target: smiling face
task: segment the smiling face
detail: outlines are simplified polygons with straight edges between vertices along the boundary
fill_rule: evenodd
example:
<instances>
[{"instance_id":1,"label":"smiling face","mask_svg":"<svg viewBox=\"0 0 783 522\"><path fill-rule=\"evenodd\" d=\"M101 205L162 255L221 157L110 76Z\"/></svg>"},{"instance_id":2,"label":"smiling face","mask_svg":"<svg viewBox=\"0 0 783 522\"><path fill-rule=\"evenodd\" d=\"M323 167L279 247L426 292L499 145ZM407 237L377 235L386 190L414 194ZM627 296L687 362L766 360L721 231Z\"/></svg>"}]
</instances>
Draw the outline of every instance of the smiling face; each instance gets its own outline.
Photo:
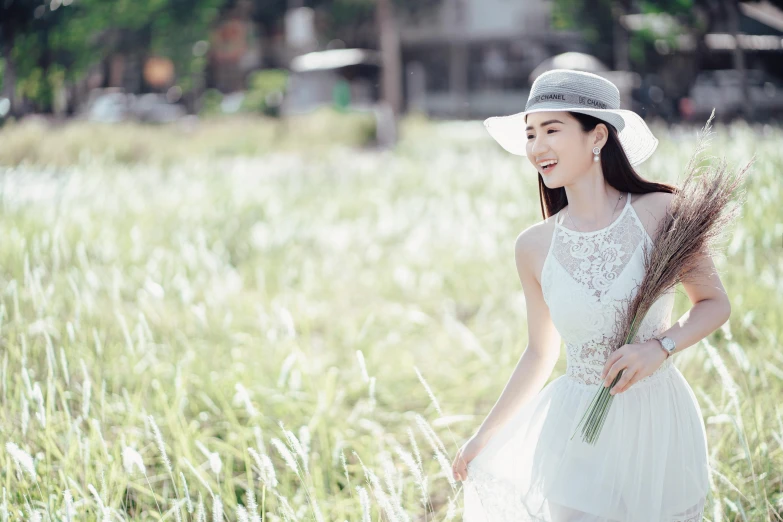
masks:
<instances>
[{"instance_id":1,"label":"smiling face","mask_svg":"<svg viewBox=\"0 0 783 522\"><path fill-rule=\"evenodd\" d=\"M542 176L545 185L549 188L556 188L570 184L590 170L596 168L600 169L600 162L594 162L592 149L595 145L602 149L607 139L607 127L603 124L599 124L591 131L585 133L579 121L566 111L545 111L531 113L526 116L526 153L528 159Z\"/></svg>"}]
</instances>

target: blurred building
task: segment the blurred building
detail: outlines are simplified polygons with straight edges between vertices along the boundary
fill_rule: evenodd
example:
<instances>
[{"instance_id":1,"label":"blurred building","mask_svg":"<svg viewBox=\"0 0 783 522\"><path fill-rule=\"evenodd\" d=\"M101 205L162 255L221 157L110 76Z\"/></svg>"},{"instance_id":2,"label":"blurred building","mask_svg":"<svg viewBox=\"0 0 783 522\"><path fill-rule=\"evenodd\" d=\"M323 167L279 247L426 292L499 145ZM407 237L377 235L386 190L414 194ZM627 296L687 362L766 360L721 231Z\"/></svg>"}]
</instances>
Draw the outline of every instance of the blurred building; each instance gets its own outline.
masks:
<instances>
[{"instance_id":1,"label":"blurred building","mask_svg":"<svg viewBox=\"0 0 783 522\"><path fill-rule=\"evenodd\" d=\"M576 32L554 31L551 26L550 2L543 0L514 1L504 0L452 0L444 2L429 14L403 18L399 24L403 58L407 109L423 111L434 116L479 118L507 111L511 107L523 108L529 92L528 74L547 57L563 52L586 50L583 40Z\"/></svg>"},{"instance_id":2,"label":"blurred building","mask_svg":"<svg viewBox=\"0 0 783 522\"><path fill-rule=\"evenodd\" d=\"M732 16L719 18L704 39L706 45L710 50L707 63L703 64L704 68L732 68L734 51L739 48L745 57L745 66L750 69L762 69L783 80L783 9L765 1L740 3L736 12L736 22L732 22ZM736 37L733 33L732 23L736 23Z\"/></svg>"}]
</instances>

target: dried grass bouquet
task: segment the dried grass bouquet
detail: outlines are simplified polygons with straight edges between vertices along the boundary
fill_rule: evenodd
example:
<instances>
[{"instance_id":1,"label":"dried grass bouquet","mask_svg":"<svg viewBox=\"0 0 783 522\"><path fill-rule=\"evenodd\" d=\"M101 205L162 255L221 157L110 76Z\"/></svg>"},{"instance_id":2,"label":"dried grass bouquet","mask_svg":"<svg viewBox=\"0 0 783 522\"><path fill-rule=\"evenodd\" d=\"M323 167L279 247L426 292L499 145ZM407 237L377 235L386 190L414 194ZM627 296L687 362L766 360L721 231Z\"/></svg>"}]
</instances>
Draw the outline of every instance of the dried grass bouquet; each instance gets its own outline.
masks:
<instances>
[{"instance_id":1,"label":"dried grass bouquet","mask_svg":"<svg viewBox=\"0 0 783 522\"><path fill-rule=\"evenodd\" d=\"M745 196L744 191L739 190L754 159L735 171L729 170L724 158L714 165L700 157L712 136L711 125L714 115L714 109L700 133L695 153L686 166L685 175L669 206L667 214L661 219L655 231L653 245L644 244L644 275L636 294L618 309L611 345L614 351L633 341L645 316L657 299L681 282L687 282L702 274L698 262L702 255L713 255L720 250L721 239L737 216ZM600 386L577 427L581 426L583 441L595 445L614 397L610 392L624 374L620 371L609 387Z\"/></svg>"}]
</instances>

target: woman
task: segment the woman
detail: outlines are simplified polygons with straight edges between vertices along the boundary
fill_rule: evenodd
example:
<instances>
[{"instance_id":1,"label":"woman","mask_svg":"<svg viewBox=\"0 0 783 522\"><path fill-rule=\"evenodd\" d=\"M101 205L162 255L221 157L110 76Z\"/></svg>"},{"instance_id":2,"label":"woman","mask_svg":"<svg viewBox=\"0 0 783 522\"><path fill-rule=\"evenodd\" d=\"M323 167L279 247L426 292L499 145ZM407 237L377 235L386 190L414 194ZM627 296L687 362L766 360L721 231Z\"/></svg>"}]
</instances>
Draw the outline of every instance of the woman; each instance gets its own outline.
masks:
<instances>
[{"instance_id":1,"label":"woman","mask_svg":"<svg viewBox=\"0 0 783 522\"><path fill-rule=\"evenodd\" d=\"M611 82L594 74L558 69L540 75L533 84L525 112L486 120L487 131L509 152L527 157L537 170L543 220L520 233L515 244L516 265L525 295L529 336L528 345L497 402L476 433L459 449L453 464L454 478L465 481L464 521L473 522L567 521L572 522L700 522L709 488L709 466L704 425L696 396L671 358L707 336L730 318L730 303L709 255L700 260L709 275L682 285L694 306L670 327L674 290L663 295L647 314L633 342L612 353L606 341L612 336L615 314L623 299L634 295L643 274L643 245L649 242L677 187L643 179L632 168L650 156L658 143L643 120L633 112L620 109L619 92ZM613 390L613 403L595 446L585 443L575 429L600 384L608 386L622 369L625 373ZM567 372L544 386L559 357L561 337L566 342Z\"/></svg>"}]
</instances>

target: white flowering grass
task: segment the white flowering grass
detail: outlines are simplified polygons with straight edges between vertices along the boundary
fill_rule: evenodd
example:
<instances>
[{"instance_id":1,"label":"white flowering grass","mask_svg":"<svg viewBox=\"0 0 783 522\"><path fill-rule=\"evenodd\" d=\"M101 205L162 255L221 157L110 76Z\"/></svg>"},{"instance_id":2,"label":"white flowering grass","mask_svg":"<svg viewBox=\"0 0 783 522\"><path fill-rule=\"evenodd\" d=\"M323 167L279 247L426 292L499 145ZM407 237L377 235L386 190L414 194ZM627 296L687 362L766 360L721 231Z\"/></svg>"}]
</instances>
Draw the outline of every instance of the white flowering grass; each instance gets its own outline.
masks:
<instances>
[{"instance_id":1,"label":"white flowering grass","mask_svg":"<svg viewBox=\"0 0 783 522\"><path fill-rule=\"evenodd\" d=\"M6 448L7 452L19 468L26 473L33 482L37 482L37 475L35 469L35 465L31 456L17 445L13 442L6 442Z\"/></svg>"},{"instance_id":2,"label":"white flowering grass","mask_svg":"<svg viewBox=\"0 0 783 522\"><path fill-rule=\"evenodd\" d=\"M96 143L113 142L125 161L105 162L85 153L80 164L62 162L65 152L35 152L56 161L3 168L0 186L0 415L3 437L0 454L4 469L0 522L22 518L49 520L249 520L253 522L459 520L463 493L450 472L455 451L477 428L496 400L526 344L525 304L513 261L513 242L519 232L539 219L534 173L524 160L504 153L480 126L408 120L397 151L379 152L338 147L288 148L254 157L223 156L152 150L153 141L142 141L151 163L129 161L139 153L121 140L136 131L106 126ZM714 147L736 163L757 153L746 209L717 268L732 298L733 319L705 342L687 349L676 361L700 400L714 472L706 516L711 521L775 521L783 502L783 368L783 255L782 131L719 126ZM661 140L658 152L640 169L645 176L666 180L690 158L697 129L655 129ZM22 151L16 137L4 141L0 162ZM687 295L677 294L674 321L687 309ZM551 378L564 373L563 357ZM192 148L205 146L201 138L192 138ZM242 134L220 126L238 141Z\"/></svg>"}]
</instances>

